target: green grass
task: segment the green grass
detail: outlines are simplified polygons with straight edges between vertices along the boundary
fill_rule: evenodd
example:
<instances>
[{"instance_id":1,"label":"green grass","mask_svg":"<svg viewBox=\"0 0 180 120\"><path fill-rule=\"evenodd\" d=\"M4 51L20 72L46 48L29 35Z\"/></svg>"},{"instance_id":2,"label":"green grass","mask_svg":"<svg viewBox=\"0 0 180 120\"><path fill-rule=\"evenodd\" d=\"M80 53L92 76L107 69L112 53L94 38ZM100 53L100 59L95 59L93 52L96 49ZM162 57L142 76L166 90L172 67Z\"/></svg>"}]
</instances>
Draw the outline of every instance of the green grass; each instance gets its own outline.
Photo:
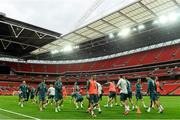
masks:
<instances>
[{"instance_id":1,"label":"green grass","mask_svg":"<svg viewBox=\"0 0 180 120\"><path fill-rule=\"evenodd\" d=\"M0 96L0 108L8 110L26 115L41 119L92 119L92 118L87 112L86 114L87 104L86 98L85 101L85 105L84 103L85 108L83 109L76 110L74 105L71 103L69 98L65 100L64 105L61 111L62 112L56 113L54 111L54 106L48 105L46 109L42 112L39 111L38 106L39 105L33 104L29 103L31 102L25 103L24 109L17 105L18 103L18 97L16 96ZM144 108L141 107L142 114L137 114L136 111L132 111L126 116L122 114L124 110L123 108L119 106L115 106L112 108L105 108L103 107L107 100L107 97L103 97L103 101L101 103L102 113L100 114L97 113L97 119L180 119L180 96L162 96L161 98L161 102L165 109L165 112L162 114L157 113L157 109L152 110L150 113L147 113ZM1 110L0 111L0 119L26 119L28 118L19 115L15 115L11 113L5 112ZM149 97L144 97L144 99L147 105L149 104Z\"/></svg>"}]
</instances>

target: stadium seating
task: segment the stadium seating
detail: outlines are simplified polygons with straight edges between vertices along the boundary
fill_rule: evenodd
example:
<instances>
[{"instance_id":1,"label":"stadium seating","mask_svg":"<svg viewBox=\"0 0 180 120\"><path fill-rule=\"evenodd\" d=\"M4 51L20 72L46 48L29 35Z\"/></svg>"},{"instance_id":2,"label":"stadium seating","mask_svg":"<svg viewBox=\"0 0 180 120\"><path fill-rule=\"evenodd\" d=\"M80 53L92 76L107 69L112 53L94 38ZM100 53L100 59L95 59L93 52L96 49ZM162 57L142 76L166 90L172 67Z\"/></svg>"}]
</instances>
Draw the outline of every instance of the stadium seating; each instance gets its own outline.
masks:
<instances>
[{"instance_id":1,"label":"stadium seating","mask_svg":"<svg viewBox=\"0 0 180 120\"><path fill-rule=\"evenodd\" d=\"M146 71L134 72L130 72L122 74L120 75L122 75L129 79L138 78L143 78L149 74L151 73L152 74L155 76L162 77L166 76L170 76L173 74L171 73L178 75L180 74L180 69L178 66L177 68L166 69L166 68L163 69L159 69L151 71ZM42 80L45 77L47 77L49 81L52 81L56 79L56 76L51 75L47 75L45 76L41 74L32 76L28 75L22 76L12 75L0 75L0 80L5 80L3 79L14 81L23 81L21 80L32 81L34 79L36 80L33 82L38 82ZM98 81L116 80L118 80L118 76L119 76L118 74L114 74L108 75L108 74L106 75L99 75L98 77ZM78 78L72 77L65 77L67 78L62 77L62 81L67 81L68 79L68 82L74 82L78 80L79 81L86 81L87 78L83 77ZM21 78L22 80L19 79ZM50 73L50 70L49 71ZM170 71L172 72L169 72Z\"/></svg>"},{"instance_id":2,"label":"stadium seating","mask_svg":"<svg viewBox=\"0 0 180 120\"><path fill-rule=\"evenodd\" d=\"M17 81L19 78L18 76L13 75L13 77L7 76L8 75L4 76L0 75L0 94L3 95L11 95L16 91L18 90L18 87L21 83L21 81L17 82ZM161 95L179 95L180 91L180 80L161 80L160 83L163 84L163 91L161 91ZM69 94L69 96L72 92L72 89L73 85L72 84L79 78L71 77L67 79L69 80L68 81L64 78L62 78L63 82L68 83L66 82L70 83L71 81L71 84L67 85L65 85L67 89L67 94ZM115 80L117 83L118 77L118 75L112 75L108 76L98 76L97 81L100 82L105 82L108 80ZM25 76L20 78L24 79L26 78L28 85L35 87L37 87L37 83L35 83L32 81L30 76ZM147 91L147 82L142 82L142 91L145 92ZM133 93L135 93L135 87L136 81L131 81ZM104 95L108 95L108 87L104 86L103 88L104 92ZM85 94L85 84L80 84L81 90L82 88L82 93ZM51 82L47 84L49 85L52 82L55 82L51 80L55 79L55 77L48 77L48 81L46 82ZM87 80L86 78L82 77L80 77L79 80L80 81L85 83ZM38 76L33 78L36 79L33 81L41 81L38 79L42 79L42 76Z\"/></svg>"},{"instance_id":3,"label":"stadium seating","mask_svg":"<svg viewBox=\"0 0 180 120\"><path fill-rule=\"evenodd\" d=\"M179 60L180 58L180 48L179 50L180 45L172 45L174 46L170 46L156 49L142 52L136 53L133 54L111 59L93 62L84 63L74 64L58 64L60 65L36 64L19 63L7 62L0 62L0 63L5 64L11 67L13 70L21 72L29 72L48 73L59 73L81 71L85 72L90 71L104 70L108 70L118 68L125 68L135 66L152 64L153 63L158 63L176 60Z\"/></svg>"},{"instance_id":4,"label":"stadium seating","mask_svg":"<svg viewBox=\"0 0 180 120\"><path fill-rule=\"evenodd\" d=\"M180 87L177 88L177 89L173 91L173 95L180 95Z\"/></svg>"},{"instance_id":5,"label":"stadium seating","mask_svg":"<svg viewBox=\"0 0 180 120\"><path fill-rule=\"evenodd\" d=\"M4 95L12 94L12 91L17 90L17 88L22 80L26 80L31 85L35 86L42 80L44 76L42 73L46 73L49 74L54 73L77 72L86 72L102 70L110 70L122 68L126 68L134 66L146 65L150 65L153 63L158 63L176 60L180 60L180 48L179 50L180 45L174 45L172 46L166 47L137 53L111 59L93 62L74 64L62 64L58 65L36 64L21 63L9 62L0 62L1 64L10 66L12 70L17 71L23 73L29 73L33 72L34 73L38 73L38 75L33 76L27 75L23 76L23 75L19 76L14 74L15 75L0 75L0 94L6 94ZM180 69L179 67L171 68L157 69L152 71L133 72L121 74L127 77L129 79L138 78L136 77L143 78L146 76L151 73L156 76L162 77L166 76L170 76L172 74L180 75L180 70ZM180 88L180 85L179 80L167 80L165 81L160 81L164 84L164 88L165 90L160 94L165 95L179 95L180 91L179 86ZM113 80L117 81L118 79L118 74L113 74L111 75L102 75L98 76L98 81L100 82L104 82L108 80ZM73 84L75 81L86 82L88 78L82 77L74 78L76 77L65 77L67 78L62 77L62 82L67 82ZM48 75L50 76L45 76L48 78L47 82L51 82L55 81L56 77L54 76ZM143 83L143 91L146 92L147 87L147 83ZM108 95L108 90L105 86L104 89L104 93ZM133 86L132 87L133 92L135 89L135 82L132 82ZM73 89L68 89L68 94L71 94L72 90ZM68 84L67 88L71 88L73 86ZM12 89L8 88L13 85Z\"/></svg>"},{"instance_id":6,"label":"stadium seating","mask_svg":"<svg viewBox=\"0 0 180 120\"><path fill-rule=\"evenodd\" d=\"M174 83L176 84L168 83L170 84L165 84L163 87L164 90L160 93L163 95L167 95L174 91L176 89L180 86L180 83Z\"/></svg>"},{"instance_id":7,"label":"stadium seating","mask_svg":"<svg viewBox=\"0 0 180 120\"><path fill-rule=\"evenodd\" d=\"M33 69L34 67L33 72L39 73L40 72L45 72L45 68L44 70L45 66L44 65L38 64L33 64L32 63Z\"/></svg>"}]
</instances>

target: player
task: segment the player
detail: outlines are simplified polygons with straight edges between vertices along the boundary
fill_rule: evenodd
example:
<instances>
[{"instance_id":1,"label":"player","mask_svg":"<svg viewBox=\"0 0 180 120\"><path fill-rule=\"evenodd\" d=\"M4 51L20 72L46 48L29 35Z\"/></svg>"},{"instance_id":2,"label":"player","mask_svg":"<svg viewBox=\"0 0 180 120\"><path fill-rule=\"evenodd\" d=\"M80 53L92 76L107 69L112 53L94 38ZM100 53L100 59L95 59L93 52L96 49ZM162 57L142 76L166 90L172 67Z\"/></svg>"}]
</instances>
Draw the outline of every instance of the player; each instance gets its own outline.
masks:
<instances>
[{"instance_id":1,"label":"player","mask_svg":"<svg viewBox=\"0 0 180 120\"><path fill-rule=\"evenodd\" d=\"M155 83L156 87L157 99L160 105L161 105L160 100L160 95L161 91L163 91L162 85L160 85L158 78L159 77L155 77ZM154 103L151 104L154 105ZM152 107L154 107L153 105ZM163 109L164 109L164 108L163 107Z\"/></svg>"},{"instance_id":2,"label":"player","mask_svg":"<svg viewBox=\"0 0 180 120\"><path fill-rule=\"evenodd\" d=\"M163 89L159 82L158 77L155 77L156 90L158 99L159 99L161 91L163 91Z\"/></svg>"},{"instance_id":3,"label":"player","mask_svg":"<svg viewBox=\"0 0 180 120\"><path fill-rule=\"evenodd\" d=\"M79 93L82 94L83 94L83 87L81 87Z\"/></svg>"},{"instance_id":4,"label":"player","mask_svg":"<svg viewBox=\"0 0 180 120\"><path fill-rule=\"evenodd\" d=\"M54 87L55 85L55 112L57 112L61 111L60 106L62 105L63 101L63 97L62 88L63 86L61 81L61 77L58 77L56 81Z\"/></svg>"},{"instance_id":5,"label":"player","mask_svg":"<svg viewBox=\"0 0 180 120\"><path fill-rule=\"evenodd\" d=\"M33 87L31 87L30 91L30 95L31 103L35 104L36 103L35 96L35 88Z\"/></svg>"},{"instance_id":6,"label":"player","mask_svg":"<svg viewBox=\"0 0 180 120\"><path fill-rule=\"evenodd\" d=\"M141 102L144 108L147 108L147 106L146 106L144 101L143 98L141 90L142 90L141 79L138 79L136 85L135 84L136 90L136 109L138 108L137 104L138 106L138 101L141 100Z\"/></svg>"},{"instance_id":7,"label":"player","mask_svg":"<svg viewBox=\"0 0 180 120\"><path fill-rule=\"evenodd\" d=\"M90 108L89 106L88 110L93 117L97 117L96 116L93 110L94 110L95 107L98 107L98 90L96 81L96 77L97 76L93 75L90 80L87 81L87 94L89 97L88 96L90 103Z\"/></svg>"},{"instance_id":8,"label":"player","mask_svg":"<svg viewBox=\"0 0 180 120\"><path fill-rule=\"evenodd\" d=\"M90 98L88 92L88 86L87 85L84 87L86 91L86 98L88 102L88 108L86 112L89 112L90 104ZM88 80L87 79L87 81L88 81Z\"/></svg>"},{"instance_id":9,"label":"player","mask_svg":"<svg viewBox=\"0 0 180 120\"><path fill-rule=\"evenodd\" d=\"M99 104L100 100L101 98L102 100L102 87L100 83L99 82L95 82L97 83L98 95L98 104L96 108L97 108L99 113L101 113L102 112L100 106L100 102Z\"/></svg>"},{"instance_id":10,"label":"player","mask_svg":"<svg viewBox=\"0 0 180 120\"><path fill-rule=\"evenodd\" d=\"M160 86L160 84L158 80L158 77L155 77L155 86L156 84L155 88L156 86L155 90L156 88L157 98L160 103L159 99L160 95L160 93L163 89L162 90L162 86ZM155 104L152 100L150 106L152 106L152 108L154 108L154 104Z\"/></svg>"},{"instance_id":11,"label":"player","mask_svg":"<svg viewBox=\"0 0 180 120\"><path fill-rule=\"evenodd\" d=\"M102 85L101 84L97 82L98 90L98 101L102 100L100 101L102 101L103 91Z\"/></svg>"},{"instance_id":12,"label":"player","mask_svg":"<svg viewBox=\"0 0 180 120\"><path fill-rule=\"evenodd\" d=\"M73 88L73 93L79 93L80 89L78 85L78 82L75 82Z\"/></svg>"},{"instance_id":13,"label":"player","mask_svg":"<svg viewBox=\"0 0 180 120\"><path fill-rule=\"evenodd\" d=\"M19 106L24 107L24 102L27 97L26 91L27 93L27 88L26 81L22 81L22 83L19 87L19 101L18 105L21 105Z\"/></svg>"},{"instance_id":14,"label":"player","mask_svg":"<svg viewBox=\"0 0 180 120\"><path fill-rule=\"evenodd\" d=\"M119 76L119 80L116 86L117 87L119 87L121 89L120 94L120 98L121 102L124 106L125 107L125 111L124 114L127 115L130 111L127 99L128 96L127 83L125 79L125 77Z\"/></svg>"},{"instance_id":15,"label":"player","mask_svg":"<svg viewBox=\"0 0 180 120\"><path fill-rule=\"evenodd\" d=\"M55 91L55 87L54 89L53 84L50 84L50 86L48 90L48 99L47 104L51 103L51 105L52 105L54 101Z\"/></svg>"},{"instance_id":16,"label":"player","mask_svg":"<svg viewBox=\"0 0 180 120\"><path fill-rule=\"evenodd\" d=\"M112 81L108 81L108 82L104 84L109 86L109 96L108 101L106 105L103 106L106 107L110 107L108 106L113 107L113 99L116 103L114 104L117 104L116 99L116 86L114 81L110 82Z\"/></svg>"},{"instance_id":17,"label":"player","mask_svg":"<svg viewBox=\"0 0 180 120\"><path fill-rule=\"evenodd\" d=\"M27 85L27 89L26 96L26 100L24 101L28 101L30 96L30 92L31 90L29 85Z\"/></svg>"},{"instance_id":18,"label":"player","mask_svg":"<svg viewBox=\"0 0 180 120\"><path fill-rule=\"evenodd\" d=\"M62 87L63 99L66 99L67 98L67 94L66 87L64 86Z\"/></svg>"},{"instance_id":19,"label":"player","mask_svg":"<svg viewBox=\"0 0 180 120\"><path fill-rule=\"evenodd\" d=\"M148 80L148 88L147 92L150 96L151 101L155 103L154 104L158 107L159 111L157 112L162 113L163 113L164 109L162 105L160 105L160 101L158 99L156 91L156 85L154 80L148 76L148 77L145 78ZM152 107L152 106L151 104L147 111L148 112L150 112Z\"/></svg>"},{"instance_id":20,"label":"player","mask_svg":"<svg viewBox=\"0 0 180 120\"><path fill-rule=\"evenodd\" d=\"M80 104L80 107L83 108L83 96L79 93L75 92L77 93L73 93L72 95L72 99L76 107L76 109L79 109L79 105L77 104Z\"/></svg>"},{"instance_id":21,"label":"player","mask_svg":"<svg viewBox=\"0 0 180 120\"><path fill-rule=\"evenodd\" d=\"M129 102L130 102L132 106L132 110L136 109L135 108L134 101L133 103L132 96L132 91L131 87L132 87L130 82L128 82L130 81L126 79L127 84L128 96Z\"/></svg>"},{"instance_id":22,"label":"player","mask_svg":"<svg viewBox=\"0 0 180 120\"><path fill-rule=\"evenodd\" d=\"M43 110L45 107L46 103L46 99L47 87L45 83L45 78L38 86L37 88L36 95L38 94L39 98L39 107L40 111L44 111Z\"/></svg>"}]
</instances>

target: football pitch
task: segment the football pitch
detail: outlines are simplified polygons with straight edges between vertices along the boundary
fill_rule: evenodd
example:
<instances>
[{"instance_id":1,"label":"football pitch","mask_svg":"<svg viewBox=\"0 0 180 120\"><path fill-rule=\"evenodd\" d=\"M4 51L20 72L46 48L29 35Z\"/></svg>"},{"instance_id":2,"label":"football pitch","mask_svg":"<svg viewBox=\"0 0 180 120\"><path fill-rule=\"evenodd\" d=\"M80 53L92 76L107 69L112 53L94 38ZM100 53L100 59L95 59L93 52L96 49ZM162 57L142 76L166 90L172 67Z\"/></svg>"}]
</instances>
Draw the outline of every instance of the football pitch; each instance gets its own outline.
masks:
<instances>
[{"instance_id":1,"label":"football pitch","mask_svg":"<svg viewBox=\"0 0 180 120\"><path fill-rule=\"evenodd\" d=\"M87 101L85 97L84 100L84 109L80 109L76 110L74 105L71 101L70 97L65 99L63 106L60 112L56 113L54 111L54 105L48 105L44 111L42 112L39 111L38 106L37 104L31 104L30 101L25 103L24 108L21 108L18 104L18 97L16 96L0 96L0 119L51 119L95 119L92 117L87 113L86 114L87 106ZM124 108L119 106L114 106L111 108L106 108L103 106L107 103L107 98L108 97L104 96L102 101L101 102L102 113L100 115L97 111L97 115L96 119L180 119L180 96L161 96L161 102L165 109L164 113L162 114L157 113L157 109L152 109L151 113L147 113L145 109L141 106L141 114L137 114L136 111L132 111L127 115L123 115ZM144 97L144 100L148 106L150 102L149 97Z\"/></svg>"}]
</instances>

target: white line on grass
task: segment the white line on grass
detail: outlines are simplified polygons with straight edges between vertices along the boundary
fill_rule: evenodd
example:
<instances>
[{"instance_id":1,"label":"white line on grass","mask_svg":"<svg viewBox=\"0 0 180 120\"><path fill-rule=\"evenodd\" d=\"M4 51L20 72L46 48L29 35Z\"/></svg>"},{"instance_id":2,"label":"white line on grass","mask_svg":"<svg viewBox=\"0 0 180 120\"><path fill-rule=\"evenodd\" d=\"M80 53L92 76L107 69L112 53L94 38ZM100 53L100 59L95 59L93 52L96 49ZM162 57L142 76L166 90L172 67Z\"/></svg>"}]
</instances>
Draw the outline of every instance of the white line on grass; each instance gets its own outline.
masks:
<instances>
[{"instance_id":1,"label":"white line on grass","mask_svg":"<svg viewBox=\"0 0 180 120\"><path fill-rule=\"evenodd\" d=\"M35 120L39 120L41 119L30 116L19 113L11 111L4 109L0 108L0 110L6 112L14 114L28 118L30 118Z\"/></svg>"}]
</instances>

